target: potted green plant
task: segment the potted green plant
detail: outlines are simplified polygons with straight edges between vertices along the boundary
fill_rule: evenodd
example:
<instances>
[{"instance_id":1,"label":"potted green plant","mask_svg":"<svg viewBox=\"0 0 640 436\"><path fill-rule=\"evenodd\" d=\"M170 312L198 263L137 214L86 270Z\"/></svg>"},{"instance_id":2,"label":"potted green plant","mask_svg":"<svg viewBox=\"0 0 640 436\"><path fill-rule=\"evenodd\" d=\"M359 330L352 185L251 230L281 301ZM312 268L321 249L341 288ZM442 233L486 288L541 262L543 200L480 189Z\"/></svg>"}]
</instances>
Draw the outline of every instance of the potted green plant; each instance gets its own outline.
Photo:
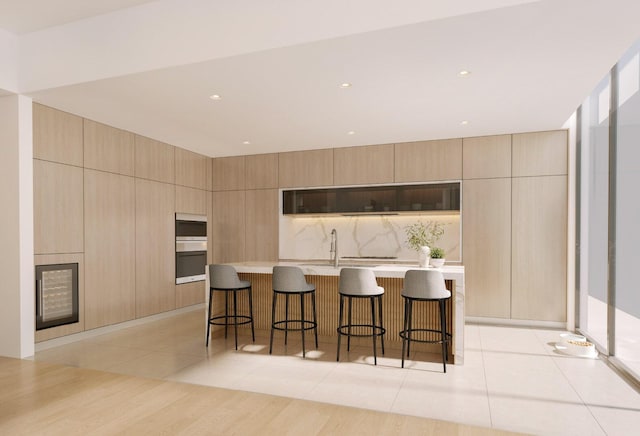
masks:
<instances>
[{"instance_id":1,"label":"potted green plant","mask_svg":"<svg viewBox=\"0 0 640 436\"><path fill-rule=\"evenodd\" d=\"M443 249L438 247L432 247L430 253L430 265L436 268L439 268L443 266L445 262L445 253Z\"/></svg>"},{"instance_id":2,"label":"potted green plant","mask_svg":"<svg viewBox=\"0 0 640 436\"><path fill-rule=\"evenodd\" d=\"M430 248L444 233L444 225L438 222L430 221L425 224L421 220L405 227L405 231L407 238L406 242L409 247L419 253L419 265L422 267L427 267L430 253Z\"/></svg>"}]
</instances>

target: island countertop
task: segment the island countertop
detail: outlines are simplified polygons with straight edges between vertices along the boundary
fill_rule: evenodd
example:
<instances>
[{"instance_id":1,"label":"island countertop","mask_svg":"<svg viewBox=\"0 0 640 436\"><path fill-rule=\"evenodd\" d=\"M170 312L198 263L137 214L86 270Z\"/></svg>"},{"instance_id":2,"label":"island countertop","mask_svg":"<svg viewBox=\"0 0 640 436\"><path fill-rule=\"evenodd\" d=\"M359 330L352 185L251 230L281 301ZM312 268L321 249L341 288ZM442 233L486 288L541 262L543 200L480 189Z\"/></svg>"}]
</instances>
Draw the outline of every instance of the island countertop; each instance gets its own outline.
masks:
<instances>
[{"instance_id":1,"label":"island countertop","mask_svg":"<svg viewBox=\"0 0 640 436\"><path fill-rule=\"evenodd\" d=\"M361 267L371 269L377 278L384 280L391 279L398 283L398 279L403 279L406 271L413 269L423 269L415 265L395 263L391 264L364 262L345 262L336 268L327 261L255 261L253 262L235 262L229 264L235 267L237 272L243 274L272 274L274 266L298 266L303 270L304 274L309 276L332 277L334 281L340 273L340 269L344 267ZM464 331L465 309L465 277L463 265L446 265L438 269L443 273L444 279L454 281L455 290L452 294L453 326L453 349L456 364L462 364L464 359Z\"/></svg>"}]
</instances>

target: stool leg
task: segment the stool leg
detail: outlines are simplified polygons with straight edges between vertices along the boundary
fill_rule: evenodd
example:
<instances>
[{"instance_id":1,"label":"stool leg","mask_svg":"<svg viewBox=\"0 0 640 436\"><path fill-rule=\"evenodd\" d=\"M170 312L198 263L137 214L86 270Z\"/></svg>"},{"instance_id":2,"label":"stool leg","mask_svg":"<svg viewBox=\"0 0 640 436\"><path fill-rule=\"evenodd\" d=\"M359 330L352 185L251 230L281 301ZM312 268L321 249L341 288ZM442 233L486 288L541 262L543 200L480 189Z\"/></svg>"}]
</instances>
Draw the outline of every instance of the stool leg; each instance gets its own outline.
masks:
<instances>
[{"instance_id":1,"label":"stool leg","mask_svg":"<svg viewBox=\"0 0 640 436\"><path fill-rule=\"evenodd\" d=\"M300 293L300 311L301 327L302 345L303 357L304 359L306 357L305 352L306 354L305 347L305 337L304 320L305 318L304 313L304 293Z\"/></svg>"},{"instance_id":2,"label":"stool leg","mask_svg":"<svg viewBox=\"0 0 640 436\"><path fill-rule=\"evenodd\" d=\"M269 354L272 354L272 348L274 333L275 322L276 305L277 293L273 291L272 304L272 321L271 326L270 343Z\"/></svg>"},{"instance_id":3,"label":"stool leg","mask_svg":"<svg viewBox=\"0 0 640 436\"><path fill-rule=\"evenodd\" d=\"M210 289L209 298L208 310L207 323L206 343L206 347L208 347L209 340L210 334L210 329L211 325L210 321L212 316L212 307L213 291L214 290Z\"/></svg>"},{"instance_id":4,"label":"stool leg","mask_svg":"<svg viewBox=\"0 0 640 436\"><path fill-rule=\"evenodd\" d=\"M285 346L287 345L288 327L288 321L289 301L289 295L287 292L285 295L285 342L284 340Z\"/></svg>"},{"instance_id":5,"label":"stool leg","mask_svg":"<svg viewBox=\"0 0 640 436\"><path fill-rule=\"evenodd\" d=\"M383 325L382 301L382 295L381 295L377 297L378 301L379 317L379 323L381 330L381 344L382 352L383 356L385 354L384 345L384 333L382 333Z\"/></svg>"},{"instance_id":6,"label":"stool leg","mask_svg":"<svg viewBox=\"0 0 640 436\"><path fill-rule=\"evenodd\" d=\"M311 294L312 299L313 319L314 325L315 339L315 343L317 349L318 347L318 343L317 322L316 301L315 295L315 291L314 290Z\"/></svg>"},{"instance_id":7,"label":"stool leg","mask_svg":"<svg viewBox=\"0 0 640 436\"><path fill-rule=\"evenodd\" d=\"M341 294L340 297L339 318L337 333L338 331L337 352L337 356L336 361L339 361L340 353L340 347L341 339L342 335L341 330L343 319L344 298Z\"/></svg>"},{"instance_id":8,"label":"stool leg","mask_svg":"<svg viewBox=\"0 0 640 436\"><path fill-rule=\"evenodd\" d=\"M352 298L350 295L348 298L348 318L347 335L348 346L347 348L349 352L350 350L351 333L352 315Z\"/></svg>"},{"instance_id":9,"label":"stool leg","mask_svg":"<svg viewBox=\"0 0 640 436\"><path fill-rule=\"evenodd\" d=\"M410 354L411 338L412 315L412 310L413 302L411 299L408 299L408 319L407 340L407 357L408 359Z\"/></svg>"},{"instance_id":10,"label":"stool leg","mask_svg":"<svg viewBox=\"0 0 640 436\"><path fill-rule=\"evenodd\" d=\"M372 328L373 349L374 359L374 365L377 365L376 334L376 327L375 304L375 297L370 297L371 310Z\"/></svg>"},{"instance_id":11,"label":"stool leg","mask_svg":"<svg viewBox=\"0 0 640 436\"><path fill-rule=\"evenodd\" d=\"M233 290L233 310L234 324L235 346L236 351L238 348L238 328L237 307L237 290Z\"/></svg>"},{"instance_id":12,"label":"stool leg","mask_svg":"<svg viewBox=\"0 0 640 436\"><path fill-rule=\"evenodd\" d=\"M252 339L254 343L255 342L255 338L254 323L253 317L252 296L252 288L250 287L248 288L249 306L249 314L251 322Z\"/></svg>"},{"instance_id":13,"label":"stool leg","mask_svg":"<svg viewBox=\"0 0 640 436\"><path fill-rule=\"evenodd\" d=\"M442 357L444 373L446 373L446 331L445 308L445 300L439 300L440 312L441 325L442 347Z\"/></svg>"},{"instance_id":14,"label":"stool leg","mask_svg":"<svg viewBox=\"0 0 640 436\"><path fill-rule=\"evenodd\" d=\"M225 339L227 339L227 335L228 319L229 315L228 314L228 295L229 291L225 291Z\"/></svg>"},{"instance_id":15,"label":"stool leg","mask_svg":"<svg viewBox=\"0 0 640 436\"><path fill-rule=\"evenodd\" d=\"M402 354L401 352L402 363L401 367L404 368L405 354L407 340L408 326L407 321L408 323L408 301L405 296L404 298L403 296L404 302L404 316L403 321Z\"/></svg>"}]
</instances>

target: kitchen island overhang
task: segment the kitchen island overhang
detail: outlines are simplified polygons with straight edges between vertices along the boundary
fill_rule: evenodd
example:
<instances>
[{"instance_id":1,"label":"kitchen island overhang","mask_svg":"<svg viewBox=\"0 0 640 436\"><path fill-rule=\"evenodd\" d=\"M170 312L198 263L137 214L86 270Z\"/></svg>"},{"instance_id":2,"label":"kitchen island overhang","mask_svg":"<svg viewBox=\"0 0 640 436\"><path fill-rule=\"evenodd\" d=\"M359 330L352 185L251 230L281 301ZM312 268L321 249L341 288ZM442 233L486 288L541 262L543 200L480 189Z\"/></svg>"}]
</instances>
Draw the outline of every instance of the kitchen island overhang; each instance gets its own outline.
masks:
<instances>
[{"instance_id":1,"label":"kitchen island overhang","mask_svg":"<svg viewBox=\"0 0 640 436\"><path fill-rule=\"evenodd\" d=\"M242 262L228 263L235 267L241 278L252 282L254 314L257 329L269 330L271 325L271 305L272 289L271 278L273 266L300 266L309 282L316 284L318 311L318 334L328 337L337 336L336 329L338 322L339 299L338 294L338 279L342 266L336 268L331 265L314 262L262 262ZM373 271L380 285L386 289L383 301L384 323L387 330L385 341L400 344L401 340L398 334L402 329L403 307L401 293L405 272L411 269L422 269L416 266L399 264L369 266L357 264L357 267L369 268ZM446 265L439 269L443 273L447 286L452 291L452 297L447 304L448 329L452 334L451 356L454 364L464 364L465 281L464 265ZM430 305L417 315L421 322L436 324L440 322L434 306ZM205 295L208 299L208 270Z\"/></svg>"}]
</instances>

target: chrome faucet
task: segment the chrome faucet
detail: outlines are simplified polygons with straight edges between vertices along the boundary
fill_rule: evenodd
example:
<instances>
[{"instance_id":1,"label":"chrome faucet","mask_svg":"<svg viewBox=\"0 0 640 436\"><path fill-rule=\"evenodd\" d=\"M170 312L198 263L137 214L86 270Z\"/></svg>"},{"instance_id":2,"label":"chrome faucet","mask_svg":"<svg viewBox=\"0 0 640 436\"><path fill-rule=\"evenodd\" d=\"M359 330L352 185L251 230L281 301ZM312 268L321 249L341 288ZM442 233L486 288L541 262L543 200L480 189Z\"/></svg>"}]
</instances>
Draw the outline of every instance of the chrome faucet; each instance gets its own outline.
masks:
<instances>
[{"instance_id":1,"label":"chrome faucet","mask_svg":"<svg viewBox=\"0 0 640 436\"><path fill-rule=\"evenodd\" d=\"M330 258L330 262L332 261L335 268L337 268L339 263L338 246L338 237L336 229L334 228L331 232L331 239Z\"/></svg>"}]
</instances>

